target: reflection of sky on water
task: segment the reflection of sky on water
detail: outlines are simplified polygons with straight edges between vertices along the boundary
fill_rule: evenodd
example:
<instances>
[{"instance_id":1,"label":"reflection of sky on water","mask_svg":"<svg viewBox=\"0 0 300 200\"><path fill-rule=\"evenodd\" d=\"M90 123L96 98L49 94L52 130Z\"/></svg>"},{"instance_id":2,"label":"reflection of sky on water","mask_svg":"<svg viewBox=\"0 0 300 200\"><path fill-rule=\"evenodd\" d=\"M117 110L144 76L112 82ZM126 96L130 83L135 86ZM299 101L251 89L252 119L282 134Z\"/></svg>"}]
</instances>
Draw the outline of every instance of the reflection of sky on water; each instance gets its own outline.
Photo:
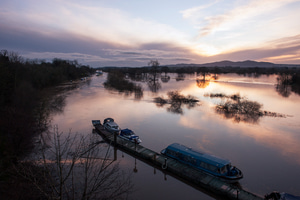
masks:
<instances>
[{"instance_id":1,"label":"reflection of sky on water","mask_svg":"<svg viewBox=\"0 0 300 200\"><path fill-rule=\"evenodd\" d=\"M201 192L185 183L178 181L173 177L169 175L165 175L160 169L155 168L118 150L117 157L118 157L117 162L120 162L120 166L123 168L126 168L126 172L132 173L132 177L135 183L135 194L133 199L147 199L151 200L156 199L189 199L193 200L202 199L214 199ZM137 168L137 173L133 172L136 171ZM188 198L186 197L188 193Z\"/></svg>"},{"instance_id":2,"label":"reflection of sky on water","mask_svg":"<svg viewBox=\"0 0 300 200\"><path fill-rule=\"evenodd\" d=\"M295 177L300 177L299 167L300 163L300 137L299 133L300 127L300 109L299 104L300 96L293 94L286 98L278 95L273 84L277 81L275 76L263 76L257 79L230 74L226 75L220 75L218 81L212 81L204 88L199 88L196 83L195 75L186 76L184 81L176 81L174 74L168 83L161 83L162 88L155 94L148 90L146 83L142 83L144 90L144 97L140 100L134 100L134 94L126 96L115 91L105 90L102 84L105 80L105 76L93 77L90 86L84 86L69 94L64 112L54 117L53 123L58 124L60 131L68 132L70 128L75 132L90 134L92 129L91 120L98 119L102 120L107 117L113 117L122 128L131 128L141 137L143 146L150 148L158 152L171 143L178 142L197 149L202 149L217 156L230 159L232 163L242 169L245 175L244 179L240 181L243 187L255 193L263 194L275 190L285 191L300 195L299 191L294 188L300 188L300 184ZM215 113L214 105L226 99L205 97L204 94L221 93L228 95L237 93L251 101L256 101L264 106L261 109L288 115L292 115L285 118L261 117L258 124L241 123L235 123L230 119L226 119ZM172 90L178 90L184 95L193 95L201 101L199 106L189 109L183 106L183 115L174 114L166 111L166 109L157 107L152 99L158 96L167 98L167 92ZM252 81L256 84L248 84Z\"/></svg>"}]
</instances>

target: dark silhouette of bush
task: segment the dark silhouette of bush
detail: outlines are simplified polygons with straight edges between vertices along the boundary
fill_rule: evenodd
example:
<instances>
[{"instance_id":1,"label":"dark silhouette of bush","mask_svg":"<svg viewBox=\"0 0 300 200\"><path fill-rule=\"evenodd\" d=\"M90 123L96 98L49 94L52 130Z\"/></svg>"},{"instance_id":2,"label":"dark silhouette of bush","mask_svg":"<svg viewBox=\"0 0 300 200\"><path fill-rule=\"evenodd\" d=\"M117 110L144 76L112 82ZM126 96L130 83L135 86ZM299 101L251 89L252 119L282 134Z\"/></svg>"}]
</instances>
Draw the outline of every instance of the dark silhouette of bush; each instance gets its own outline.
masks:
<instances>
[{"instance_id":1,"label":"dark silhouette of bush","mask_svg":"<svg viewBox=\"0 0 300 200\"><path fill-rule=\"evenodd\" d=\"M188 109L192 108L198 105L199 100L194 97L190 95L185 96L179 93L181 92L178 91L171 91L166 95L168 95L168 99L165 99L161 97L158 97L154 98L154 102L155 102L157 107L162 107L167 104L170 106L168 108L167 106L167 111L172 113L179 114L183 114L182 106L185 105L186 105Z\"/></svg>"},{"instance_id":2,"label":"dark silhouette of bush","mask_svg":"<svg viewBox=\"0 0 300 200\"><path fill-rule=\"evenodd\" d=\"M115 90L120 91L118 92L129 94L134 93L136 99L141 99L143 96L143 91L141 86L129 81L125 79L125 76L121 71L115 70L108 73L107 80L104 84L104 85L106 89Z\"/></svg>"}]
</instances>

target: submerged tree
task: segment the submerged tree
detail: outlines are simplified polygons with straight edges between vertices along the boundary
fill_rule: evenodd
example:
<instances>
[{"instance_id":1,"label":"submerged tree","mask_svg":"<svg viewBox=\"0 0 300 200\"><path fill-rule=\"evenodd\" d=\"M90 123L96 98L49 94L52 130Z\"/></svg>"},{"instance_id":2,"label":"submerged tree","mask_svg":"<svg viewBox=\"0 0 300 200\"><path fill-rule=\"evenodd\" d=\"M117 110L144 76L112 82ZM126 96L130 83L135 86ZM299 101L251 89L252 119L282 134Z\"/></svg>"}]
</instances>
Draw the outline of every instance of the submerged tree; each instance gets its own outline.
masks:
<instances>
[{"instance_id":1,"label":"submerged tree","mask_svg":"<svg viewBox=\"0 0 300 200\"><path fill-rule=\"evenodd\" d=\"M289 97L291 94L293 92L299 95L300 93L300 77L299 73L289 74L281 73L277 78L276 90L281 96L285 97Z\"/></svg>"},{"instance_id":2,"label":"submerged tree","mask_svg":"<svg viewBox=\"0 0 300 200\"><path fill-rule=\"evenodd\" d=\"M156 80L159 73L159 68L160 62L159 64L158 60L151 60L148 64L150 67L151 65L150 71L149 73L152 79L155 80Z\"/></svg>"},{"instance_id":3,"label":"submerged tree","mask_svg":"<svg viewBox=\"0 0 300 200\"><path fill-rule=\"evenodd\" d=\"M150 79L147 84L151 92L156 93L160 90L158 89L161 89L161 84L158 80Z\"/></svg>"},{"instance_id":4,"label":"submerged tree","mask_svg":"<svg viewBox=\"0 0 300 200\"><path fill-rule=\"evenodd\" d=\"M285 115L273 112L261 110L262 105L255 101L251 101L246 99L238 94L228 95L226 95L222 93L214 93L210 94L205 94L205 96L208 96L212 98L226 98L225 102L223 101L217 105L216 106L215 108L217 113L223 115L225 118L232 119L236 122L240 122L255 123L253 124L258 123L260 117L266 116L277 117L286 117Z\"/></svg>"},{"instance_id":5,"label":"submerged tree","mask_svg":"<svg viewBox=\"0 0 300 200\"><path fill-rule=\"evenodd\" d=\"M291 93L291 75L287 74L283 74L285 73L281 74L277 77L276 91L282 96L285 97L289 97Z\"/></svg>"},{"instance_id":6,"label":"submerged tree","mask_svg":"<svg viewBox=\"0 0 300 200\"><path fill-rule=\"evenodd\" d=\"M185 79L185 75L181 73L177 73L177 75L175 79L177 80L175 81L184 81Z\"/></svg>"},{"instance_id":7,"label":"submerged tree","mask_svg":"<svg viewBox=\"0 0 300 200\"><path fill-rule=\"evenodd\" d=\"M166 95L168 95L168 99L165 99L161 97L156 97L154 100L155 104L156 102L157 107L162 107L167 104L170 106L168 108L167 106L167 111L178 114L183 114L182 106L185 105L186 105L188 109L192 108L198 105L199 100L198 100L194 97L190 95L186 96L186 97L183 95L178 91L171 91Z\"/></svg>"},{"instance_id":8,"label":"submerged tree","mask_svg":"<svg viewBox=\"0 0 300 200\"><path fill-rule=\"evenodd\" d=\"M260 110L261 106L258 102L245 100L239 101L235 101L229 100L216 106L216 111L221 114L222 114L227 118L233 118L235 122L239 122L242 121L252 123L257 123L259 118L259 117L263 116L263 114Z\"/></svg>"},{"instance_id":9,"label":"submerged tree","mask_svg":"<svg viewBox=\"0 0 300 200\"><path fill-rule=\"evenodd\" d=\"M158 60L152 60L147 64L152 67L150 67L150 68L148 80L148 86L150 90L154 93L156 93L161 87L161 85L159 81L158 80L159 72L159 68L160 62L159 64Z\"/></svg>"},{"instance_id":10,"label":"submerged tree","mask_svg":"<svg viewBox=\"0 0 300 200\"><path fill-rule=\"evenodd\" d=\"M129 81L125 79L125 75L120 71L116 70L108 73L107 80L104 84L105 88L111 90L116 90L127 95L131 95L133 92L135 95L135 99L139 100L140 99L143 97L143 91L142 86Z\"/></svg>"}]
</instances>

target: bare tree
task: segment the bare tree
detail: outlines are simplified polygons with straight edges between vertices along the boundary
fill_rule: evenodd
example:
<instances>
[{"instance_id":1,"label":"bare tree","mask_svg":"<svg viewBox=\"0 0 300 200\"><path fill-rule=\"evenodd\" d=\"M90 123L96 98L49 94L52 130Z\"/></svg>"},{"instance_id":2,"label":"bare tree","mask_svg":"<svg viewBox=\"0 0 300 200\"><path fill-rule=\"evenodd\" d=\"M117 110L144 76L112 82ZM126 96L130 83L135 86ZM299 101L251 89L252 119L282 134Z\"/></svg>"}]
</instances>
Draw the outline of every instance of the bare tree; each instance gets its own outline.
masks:
<instances>
[{"instance_id":1,"label":"bare tree","mask_svg":"<svg viewBox=\"0 0 300 200\"><path fill-rule=\"evenodd\" d=\"M25 60L21 57L23 56L21 56L16 52L10 52L8 53L9 55L9 61L15 63L23 63L24 61Z\"/></svg>"},{"instance_id":2,"label":"bare tree","mask_svg":"<svg viewBox=\"0 0 300 200\"><path fill-rule=\"evenodd\" d=\"M150 71L150 75L151 75L153 80L155 81L158 75L159 71L159 67L160 63L159 64L158 60L151 60L148 64L150 67L151 65Z\"/></svg>"},{"instance_id":3,"label":"bare tree","mask_svg":"<svg viewBox=\"0 0 300 200\"><path fill-rule=\"evenodd\" d=\"M152 92L156 93L161 87L161 85L158 80L159 72L159 68L160 62L159 64L158 60L152 60L147 64L150 66L151 66L149 73L148 87L149 87Z\"/></svg>"},{"instance_id":4,"label":"bare tree","mask_svg":"<svg viewBox=\"0 0 300 200\"><path fill-rule=\"evenodd\" d=\"M39 142L39 152L33 162L35 167L28 168L25 164L23 168L18 169L19 174L31 182L44 198L49 199L80 199L84 200L91 199L126 199L132 189L133 185L131 181L129 173L125 173L119 169L118 164L115 160L109 157L111 148L108 144L97 142L96 135L84 136L68 134L59 133L57 127L51 135L41 136Z\"/></svg>"}]
</instances>

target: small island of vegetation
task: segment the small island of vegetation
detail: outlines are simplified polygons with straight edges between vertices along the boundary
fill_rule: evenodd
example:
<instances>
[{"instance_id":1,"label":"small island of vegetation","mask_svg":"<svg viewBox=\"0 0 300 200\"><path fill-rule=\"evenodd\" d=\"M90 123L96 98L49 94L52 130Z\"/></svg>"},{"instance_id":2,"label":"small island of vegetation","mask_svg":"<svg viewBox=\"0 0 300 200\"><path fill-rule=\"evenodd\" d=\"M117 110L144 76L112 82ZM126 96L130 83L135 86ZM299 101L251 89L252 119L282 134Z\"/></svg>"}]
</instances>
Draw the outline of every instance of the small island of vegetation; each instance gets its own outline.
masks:
<instances>
[{"instance_id":1,"label":"small island of vegetation","mask_svg":"<svg viewBox=\"0 0 300 200\"><path fill-rule=\"evenodd\" d=\"M260 117L266 116L273 117L286 117L286 115L269 111L267 111L261 110L262 106L262 105L255 101L251 101L246 99L245 97L241 97L239 94L227 95L226 95L222 93L212 93L203 95L212 98L219 98L226 99L226 101L222 101L221 103L217 104L215 108L217 113L221 114L222 115L226 118L231 119L236 122L240 122L241 121L249 123L257 123Z\"/></svg>"},{"instance_id":2,"label":"small island of vegetation","mask_svg":"<svg viewBox=\"0 0 300 200\"><path fill-rule=\"evenodd\" d=\"M156 103L157 107L163 107L167 104L170 105L167 109L167 111L177 114L183 114L182 105L186 105L188 109L192 108L198 105L199 100L194 97L190 95L186 96L186 97L183 95L178 91L171 91L166 95L168 95L168 99L164 99L163 97L158 97L154 98L154 102Z\"/></svg>"}]
</instances>

